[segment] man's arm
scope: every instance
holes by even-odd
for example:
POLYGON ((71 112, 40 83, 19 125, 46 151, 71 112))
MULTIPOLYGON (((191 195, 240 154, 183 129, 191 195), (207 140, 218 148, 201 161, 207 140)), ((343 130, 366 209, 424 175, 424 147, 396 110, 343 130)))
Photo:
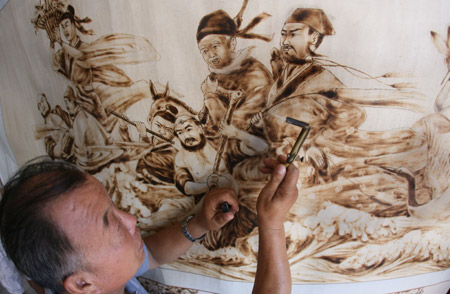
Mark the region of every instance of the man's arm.
POLYGON ((257 203, 257 210, 259 230, 259 245, 257 269, 253 291, 254 294, 261 293, 291 293, 291 276, 288 257, 287 258, 284 224, 285 218, 289 210, 295 202, 298 196, 297 184, 299 173, 298 169, 294 165, 290 165, 288 169, 280 162, 285 162, 285 157, 280 157, 279 162, 268 158, 264 162, 266 167, 262 167, 261 171, 265 173, 272 173, 272 177, 260 193, 257 203))
MULTIPOLYGON (((194 216, 189 222, 187 226, 187 230, 193 238, 199 238, 211 230, 217 230, 234 218, 234 214, 238 211, 238 203, 237 198, 233 190, 229 189, 218 189, 211 191, 205 196, 202 207, 199 213, 194 216), (229 203, 231 207, 230 212, 224 213, 221 212, 221 204, 225 202, 229 203)), ((183 235, 180 222, 166 228, 151 236, 145 238, 144 240, 149 250, 149 255, 150 269, 155 268, 163 264, 173 261, 186 252, 193 244, 183 235)))
POLYGON ((266 153, 269 149, 267 142, 261 138, 250 133, 239 129, 231 124, 226 124, 223 120, 220 125, 220 129, 223 135, 225 135, 231 138, 237 138, 240 142, 239 146, 242 152, 247 155, 252 156, 258 154, 266 153))

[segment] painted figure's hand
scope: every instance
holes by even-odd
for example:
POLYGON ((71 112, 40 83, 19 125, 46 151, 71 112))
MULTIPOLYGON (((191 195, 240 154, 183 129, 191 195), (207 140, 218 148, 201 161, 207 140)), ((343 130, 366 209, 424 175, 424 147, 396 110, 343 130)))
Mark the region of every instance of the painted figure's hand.
POLYGON ((61 44, 62 44, 62 40, 60 32, 59 27, 53 30, 53 41, 58 43, 61 44))
POLYGON ((276 48, 273 48, 271 51, 271 58, 270 62, 272 70, 273 79, 275 80, 280 76, 284 66, 280 51, 276 48))
POLYGON ((226 122, 222 120, 219 127, 220 132, 224 135, 230 137, 237 137, 238 131, 238 130, 235 126, 231 124, 227 124, 226 122))
POLYGON ((139 121, 135 121, 134 123, 136 124, 136 128, 140 136, 146 136, 146 127, 144 123, 139 121))
POLYGON ((326 155, 319 149, 315 147, 312 147, 308 149, 305 154, 305 158, 306 162, 309 162, 315 164, 318 168, 322 168, 326 167, 327 162, 326 157, 326 155))
POLYGON ((59 35, 59 31, 56 29, 54 29, 50 31, 47 31, 50 42, 50 47, 53 48, 54 48, 55 44, 56 41, 57 43, 56 35, 59 35))
POLYGON ((221 188, 232 188, 236 191, 236 186, 235 181, 230 174, 221 174, 223 175, 216 174, 212 174, 208 177, 207 182, 207 184, 210 189, 221 188))
POLYGON ((204 197, 202 207, 199 213, 198 212, 191 221, 196 227, 197 230, 201 230, 204 234, 209 231, 219 229, 234 218, 234 214, 239 210, 237 198, 235 192, 231 189, 214 189, 207 193, 204 197), (221 212, 221 207, 224 202, 228 203, 230 207, 230 211, 225 213, 221 212))
POLYGON ((263 117, 263 113, 262 112, 258 112, 258 113, 254 115, 251 119, 250 124, 251 122, 251 125, 258 127, 262 127, 263 122, 262 117, 263 117))
POLYGON ((285 218, 288 212, 297 199, 298 195, 297 183, 299 175, 299 171, 292 163, 287 170, 283 163, 287 160, 285 156, 279 156, 278 160, 270 159, 265 159, 264 162, 265 166, 260 167, 261 172, 266 173, 272 173, 271 179, 261 191, 257 201, 257 210, 259 226, 268 229, 278 230, 283 228, 285 218))
POLYGON ((209 93, 215 94, 217 90, 218 86, 218 81, 216 80, 212 81, 209 76, 202 82, 201 87, 201 89, 204 95, 208 94, 209 93))

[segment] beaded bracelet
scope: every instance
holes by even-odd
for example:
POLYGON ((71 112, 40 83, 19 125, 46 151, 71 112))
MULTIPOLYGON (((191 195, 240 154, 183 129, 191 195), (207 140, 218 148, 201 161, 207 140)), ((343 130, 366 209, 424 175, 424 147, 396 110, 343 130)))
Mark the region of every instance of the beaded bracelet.
POLYGON ((192 215, 190 216, 188 216, 182 223, 182 232, 183 234, 189 241, 194 242, 203 240, 206 236, 206 234, 205 234, 199 238, 195 238, 188 232, 187 227, 188 222, 195 216, 192 215))

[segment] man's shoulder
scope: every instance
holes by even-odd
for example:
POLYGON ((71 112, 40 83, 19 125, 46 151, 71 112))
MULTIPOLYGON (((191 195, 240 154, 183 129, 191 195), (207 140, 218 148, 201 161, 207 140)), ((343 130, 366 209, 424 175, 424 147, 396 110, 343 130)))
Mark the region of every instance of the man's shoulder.
POLYGON ((250 71, 260 71, 265 73, 270 74, 269 70, 267 68, 262 62, 258 60, 254 57, 252 56, 250 56, 244 60, 243 61, 241 65, 241 69, 243 70, 250 71))
POLYGON ((236 83, 250 83, 260 85, 267 85, 272 84, 273 80, 270 71, 259 61, 253 57, 247 57, 243 61, 238 68, 222 76, 222 82, 226 82, 225 83, 233 81, 236 83))

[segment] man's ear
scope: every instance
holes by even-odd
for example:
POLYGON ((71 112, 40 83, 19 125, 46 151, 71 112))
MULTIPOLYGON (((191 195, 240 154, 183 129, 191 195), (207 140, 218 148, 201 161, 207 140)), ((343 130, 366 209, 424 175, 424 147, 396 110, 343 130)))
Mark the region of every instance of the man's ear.
POLYGON ((71 293, 75 294, 94 293, 97 288, 93 282, 92 278, 89 274, 84 272, 80 272, 80 273, 73 274, 66 278, 64 282, 64 287, 68 293, 73 294, 71 293))
POLYGON ((317 31, 313 31, 310 35, 310 44, 315 47, 316 47, 319 39, 320 35, 317 31))
POLYGON ((236 48, 237 42, 236 38, 234 37, 233 36, 230 40, 230 47, 232 50, 234 52, 236 48))

